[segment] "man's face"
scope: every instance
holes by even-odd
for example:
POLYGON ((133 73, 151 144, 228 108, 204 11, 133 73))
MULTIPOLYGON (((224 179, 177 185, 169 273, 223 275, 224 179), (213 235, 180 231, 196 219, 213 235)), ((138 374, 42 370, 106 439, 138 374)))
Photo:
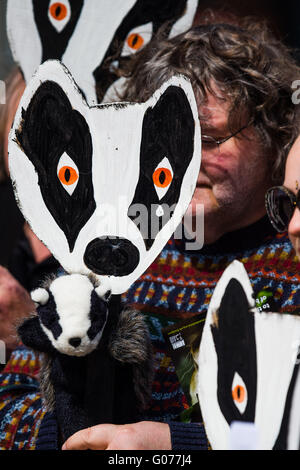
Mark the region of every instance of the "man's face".
MULTIPOLYGON (((244 130, 220 145, 202 143, 202 161, 195 192, 188 211, 195 218, 199 212, 199 204, 204 204, 204 243, 212 243, 226 233, 251 224, 263 216, 265 212, 264 201, 265 190, 271 185, 268 160, 253 129, 249 126, 244 130)), ((228 117, 229 103, 222 99, 209 94, 206 104, 198 108, 202 131, 202 135, 210 136, 217 140, 221 140, 237 130, 228 130, 228 117)), ((248 125, 246 118, 242 125, 248 125)))

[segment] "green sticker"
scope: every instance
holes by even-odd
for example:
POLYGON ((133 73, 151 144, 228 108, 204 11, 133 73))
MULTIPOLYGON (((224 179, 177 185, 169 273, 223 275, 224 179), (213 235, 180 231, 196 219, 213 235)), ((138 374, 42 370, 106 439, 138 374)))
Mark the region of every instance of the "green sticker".
POLYGON ((273 293, 273 292, 267 289, 263 289, 256 294, 255 303, 256 303, 256 307, 260 312, 265 311, 276 311, 276 304, 274 300, 273 293))
POLYGON ((269 298, 272 297, 273 297, 273 293, 270 291, 266 290, 262 290, 257 294, 256 299, 256 305, 257 307, 261 307, 265 304, 266 304, 269 298))

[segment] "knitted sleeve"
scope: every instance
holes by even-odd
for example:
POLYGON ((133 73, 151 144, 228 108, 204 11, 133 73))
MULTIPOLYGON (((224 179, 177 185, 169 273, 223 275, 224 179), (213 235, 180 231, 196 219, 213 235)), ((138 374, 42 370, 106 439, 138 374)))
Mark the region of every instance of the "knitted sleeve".
POLYGON ((172 421, 167 424, 169 424, 171 434, 171 438, 172 450, 209 450, 210 448, 206 435, 203 423, 190 423, 172 422, 172 421))
POLYGON ((5 450, 12 449, 16 450, 21 449, 23 450, 28 449, 32 450, 36 448, 36 443, 41 423, 46 413, 42 400, 37 379, 37 375, 40 367, 40 363, 38 355, 22 346, 14 350, 8 362, 0 375, 0 449, 5 450))

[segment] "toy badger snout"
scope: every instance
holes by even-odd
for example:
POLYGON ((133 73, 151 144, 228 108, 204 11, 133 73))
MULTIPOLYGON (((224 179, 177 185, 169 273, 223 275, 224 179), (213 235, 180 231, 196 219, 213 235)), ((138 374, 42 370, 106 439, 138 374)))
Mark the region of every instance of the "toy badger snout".
POLYGON ((86 276, 78 274, 73 274, 59 277, 53 280, 47 288, 38 288, 31 293, 31 297, 37 305, 37 310, 40 326, 40 334, 45 337, 47 344, 49 341, 55 349, 61 353, 73 356, 84 356, 90 353, 97 347, 103 332, 107 317, 109 292, 102 298, 103 292, 95 287, 92 281, 86 276))

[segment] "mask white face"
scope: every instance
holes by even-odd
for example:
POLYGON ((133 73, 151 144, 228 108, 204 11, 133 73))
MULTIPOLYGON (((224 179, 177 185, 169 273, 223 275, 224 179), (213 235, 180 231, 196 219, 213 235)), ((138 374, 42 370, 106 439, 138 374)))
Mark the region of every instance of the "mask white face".
POLYGON ((166 22, 170 22, 170 36, 186 31, 192 24, 198 2, 197 0, 163 0, 114 0, 112 8, 112 0, 8 0, 7 16, 8 34, 15 61, 20 64, 27 84, 40 64, 50 59, 60 60, 71 72, 90 105, 103 101, 104 94, 112 98, 121 83, 116 83, 118 78, 112 69, 123 65, 134 54, 149 42, 159 27, 166 22), (95 85, 96 81, 101 91, 97 98, 95 85))
POLYGON ((193 194, 200 166, 201 142, 197 107, 190 83, 184 77, 174 77, 167 82, 144 104, 120 103, 89 107, 83 98, 69 72, 58 61, 48 61, 42 65, 27 87, 20 103, 9 139, 9 159, 10 171, 21 210, 36 234, 47 246, 68 273, 95 274, 105 290, 110 290, 114 294, 125 292, 156 258, 175 230, 187 209, 193 194))

